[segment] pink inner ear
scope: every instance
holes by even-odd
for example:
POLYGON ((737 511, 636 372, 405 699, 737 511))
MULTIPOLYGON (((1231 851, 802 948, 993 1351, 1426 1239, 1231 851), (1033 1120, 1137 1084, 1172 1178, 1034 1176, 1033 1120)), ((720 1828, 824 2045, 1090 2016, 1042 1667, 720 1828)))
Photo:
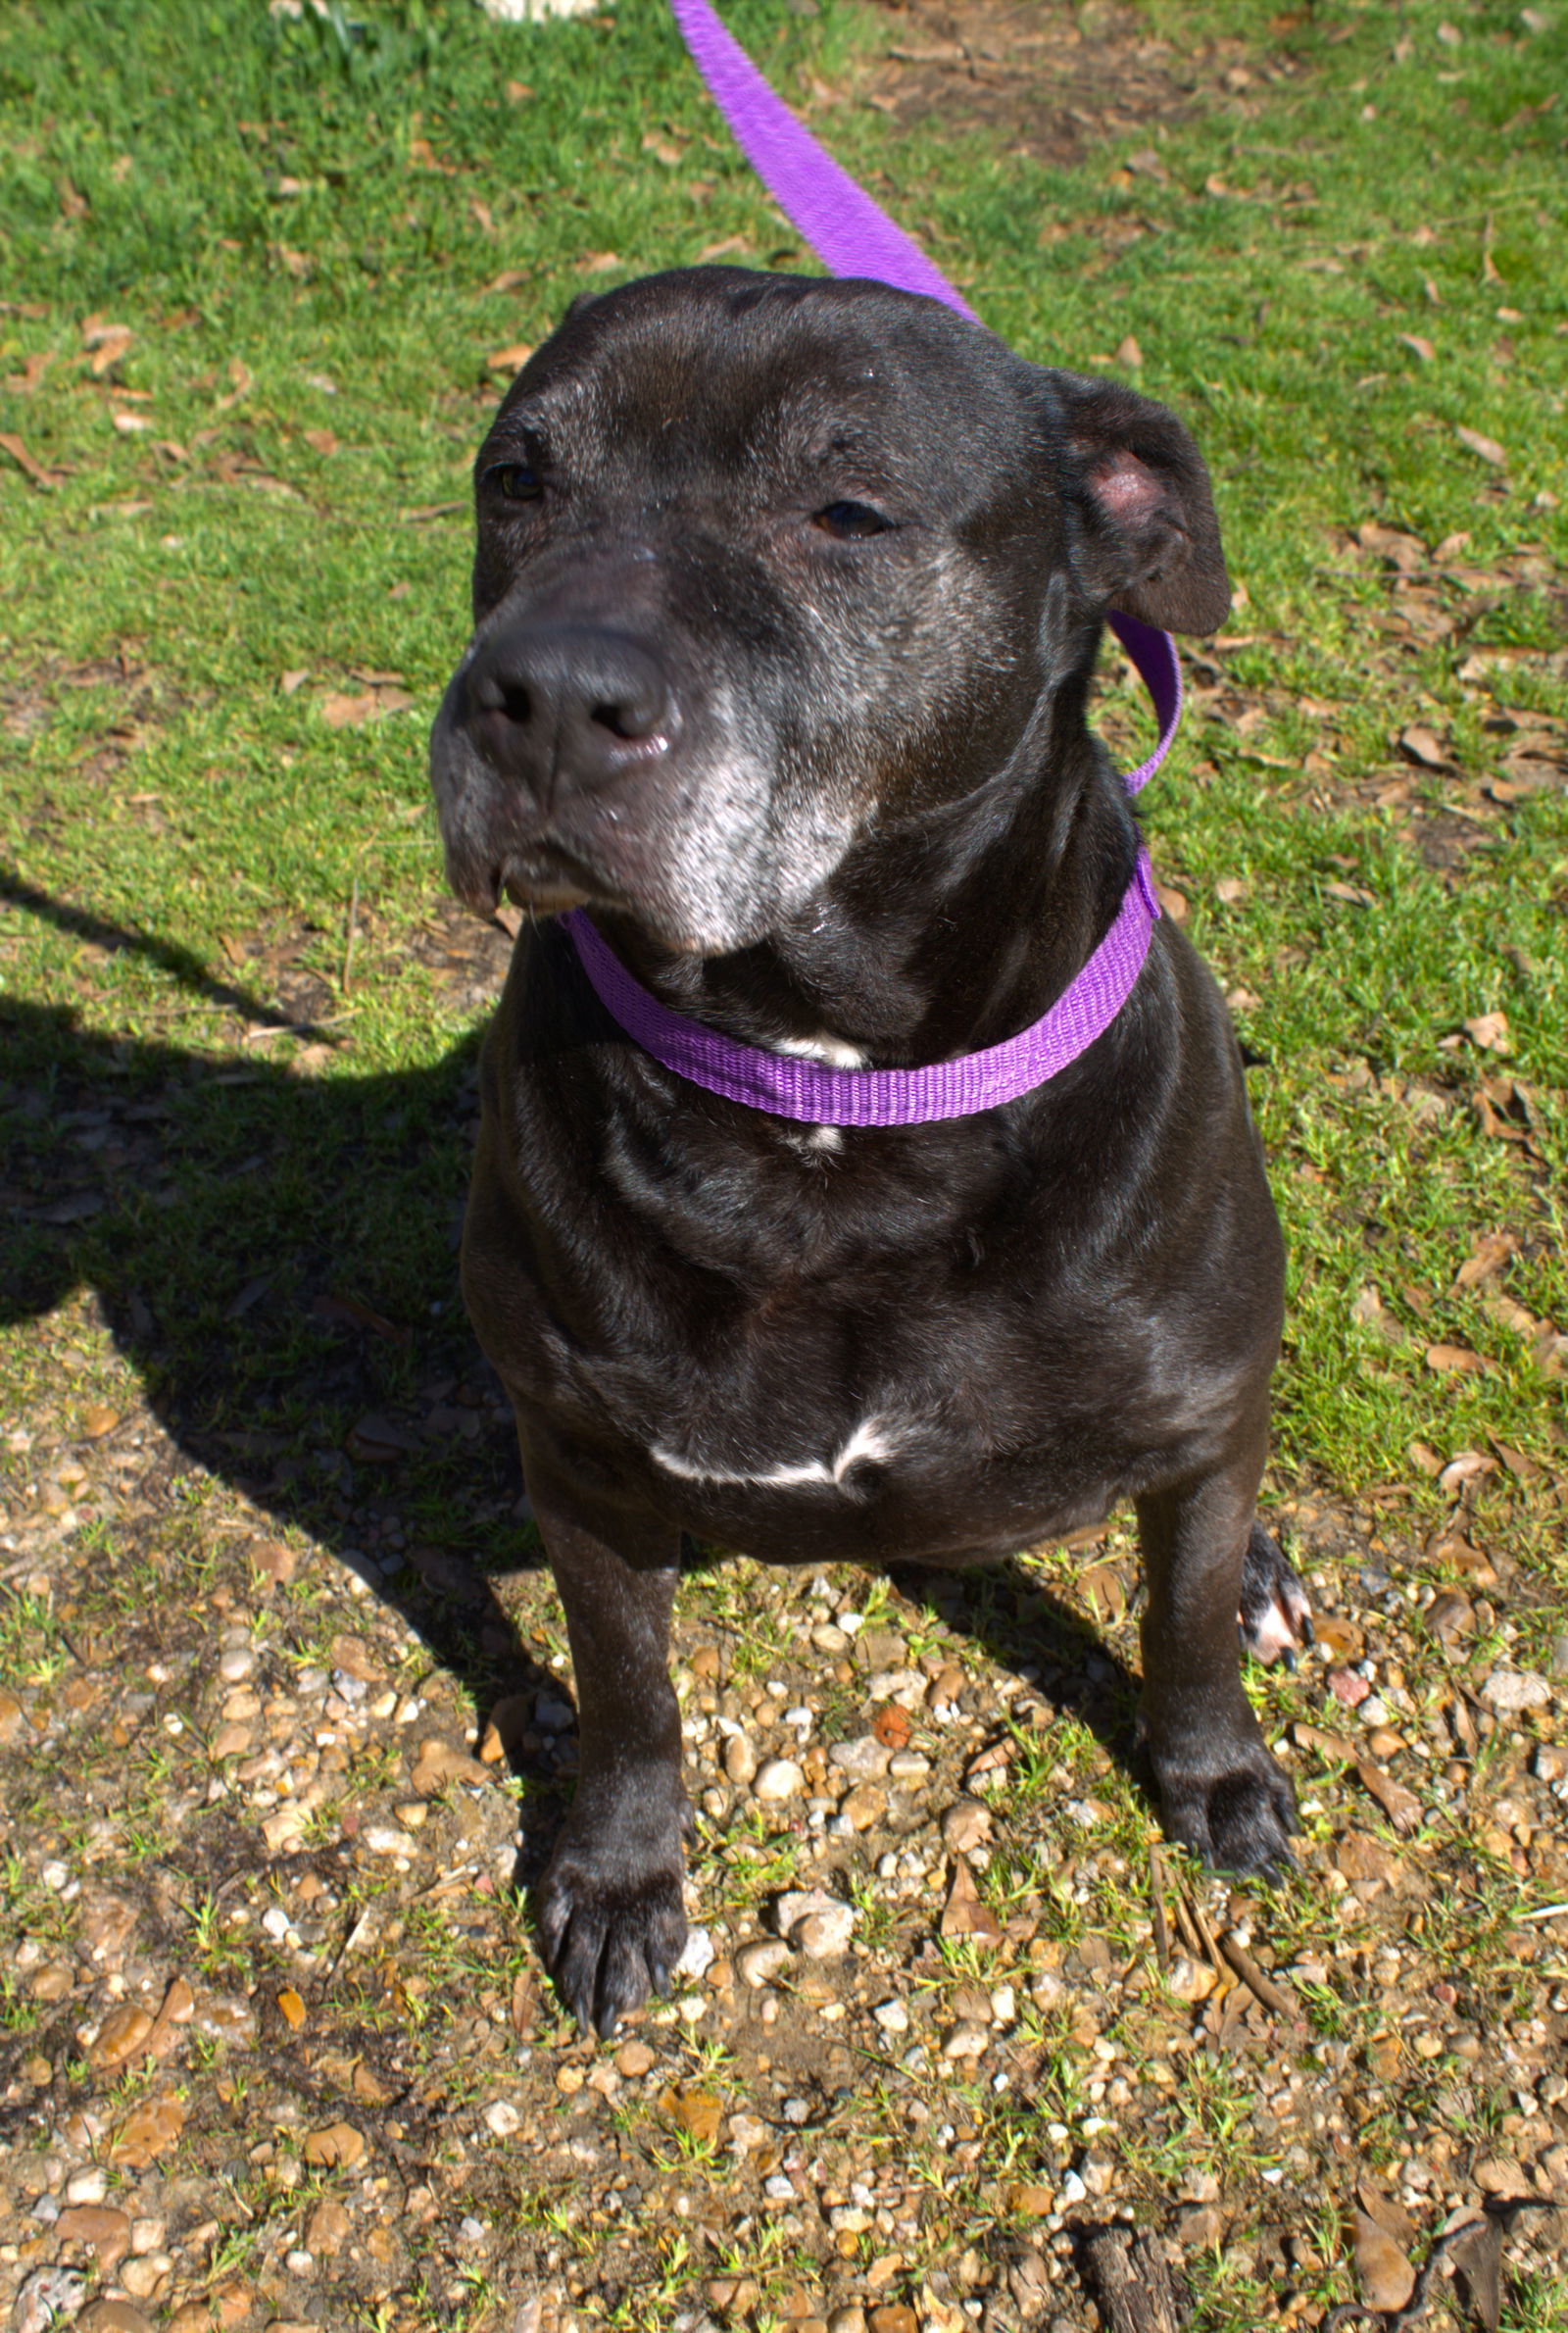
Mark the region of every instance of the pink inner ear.
POLYGON ((1122 522, 1136 523, 1147 517, 1164 498, 1164 491, 1157 477, 1131 454, 1123 450, 1097 466, 1090 475, 1096 497, 1107 514, 1122 522))

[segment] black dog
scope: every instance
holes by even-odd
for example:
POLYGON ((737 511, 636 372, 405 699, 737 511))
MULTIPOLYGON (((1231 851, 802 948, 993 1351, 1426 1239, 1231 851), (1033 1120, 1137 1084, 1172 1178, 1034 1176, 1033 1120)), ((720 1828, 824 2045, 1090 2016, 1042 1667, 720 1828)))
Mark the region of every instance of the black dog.
MULTIPOLYGON (((565 931, 546 919, 523 933, 483 1061, 483 1118, 462 1262, 470 1316, 515 1406, 526 1480, 567 1614, 580 1711, 580 1781, 540 1898, 543 1940, 566 2000, 604 2031, 664 1980, 684 1939, 680 1727, 665 1648, 684 1534, 779 1562, 966 1564, 1000 1557, 1136 1503, 1148 1578, 1143 1722, 1170 1834, 1214 1863, 1257 1871, 1287 1863, 1295 1806, 1242 1691, 1236 1626, 1268 1653, 1307 1631, 1305 1598, 1254 1514, 1282 1306, 1282 1249, 1230 1023, 1211 977, 1167 919, 1112 1026, 1051 1083, 983 1115, 897 1130, 803 1128, 684 1083, 629 1041, 597 1001, 565 931)), ((749 1044, 878 1068, 924 1065, 998 1043, 1036 1019, 1078 972, 1123 900, 1140 843, 1126 792, 1086 725, 1086 695, 1107 608, 1189 632, 1214 628, 1230 598, 1205 469, 1175 418, 1118 384, 1035 368, 941 306, 877 285, 709 270, 668 273, 577 304, 509 392, 477 462, 476 630, 435 722, 431 765, 454 888, 488 913, 503 889, 540 918, 585 902, 622 963, 668 1007, 749 1044)))

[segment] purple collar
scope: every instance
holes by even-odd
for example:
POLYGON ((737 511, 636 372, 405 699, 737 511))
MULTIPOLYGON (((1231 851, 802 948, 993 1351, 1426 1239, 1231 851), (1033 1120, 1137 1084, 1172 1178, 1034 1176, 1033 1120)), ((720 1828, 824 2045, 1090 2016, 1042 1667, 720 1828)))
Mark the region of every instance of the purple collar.
MULTIPOLYGON (((967 1116, 1018 1098, 1059 1073, 1110 1025, 1136 983, 1159 912, 1147 852, 1141 849, 1136 871, 1109 929, 1068 988, 1040 1019, 1014 1037, 979 1052, 912 1070, 838 1069, 737 1042, 666 1007, 632 977, 582 909, 564 918, 587 976, 606 1009, 628 1036, 668 1069, 703 1088, 770 1115, 816 1124, 861 1126, 912 1125, 967 1116)), ((833 273, 869 277, 939 300, 969 318, 973 313, 916 245, 826 153, 776 96, 706 0, 670 0, 682 36, 738 141, 775 199, 833 273)), ((1115 612, 1108 619, 1150 690, 1161 727, 1155 751, 1123 780, 1135 794, 1159 766, 1175 733, 1183 702, 1179 663, 1171 636, 1115 612)))

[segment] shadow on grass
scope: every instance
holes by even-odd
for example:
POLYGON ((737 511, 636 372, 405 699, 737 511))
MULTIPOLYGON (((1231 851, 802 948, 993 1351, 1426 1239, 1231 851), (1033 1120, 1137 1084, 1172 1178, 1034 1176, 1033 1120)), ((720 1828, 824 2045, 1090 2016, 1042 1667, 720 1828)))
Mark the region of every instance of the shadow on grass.
MULTIPOLYGON (((266 1057, 270 1032, 328 1037, 209 972, 187 949, 105 922, 0 869, 0 898, 103 952, 136 951, 212 1008, 249 1023, 248 1059, 84 1032, 72 1010, 0 998, 0 1320, 46 1316, 85 1287, 183 1461, 238 1487, 253 1504, 330 1550, 399 1613, 470 1699, 480 1726, 498 1700, 562 1687, 526 1651, 493 1582, 544 1563, 525 1506, 510 1411, 463 1317, 455 1255, 477 1114, 476 1038, 466 1037, 437 1066, 369 1075, 302 1074, 266 1057)), ((900 1569, 896 1580, 906 1603, 935 1611, 1008 1666, 1032 1663, 1048 1700, 1079 1716, 1119 1763, 1132 1763, 1133 1679, 1074 1614, 1016 1564, 958 1575, 900 1569)), ((547 1747, 526 1732, 513 1765, 532 1787, 563 1778, 547 1747)), ((169 1505, 182 1465, 164 1458, 132 1488, 143 1507, 169 1505)), ((534 1875, 549 1845, 549 1801, 530 1812, 521 1880, 534 1875)))

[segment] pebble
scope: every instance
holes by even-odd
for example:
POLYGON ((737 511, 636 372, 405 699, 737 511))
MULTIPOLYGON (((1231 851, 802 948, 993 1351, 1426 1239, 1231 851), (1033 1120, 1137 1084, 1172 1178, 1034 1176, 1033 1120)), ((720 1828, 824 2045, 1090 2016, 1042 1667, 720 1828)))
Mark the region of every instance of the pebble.
POLYGON ((872 2014, 877 2023, 888 2033, 901 2035, 908 2030, 910 2021, 907 2010, 903 2001, 892 1999, 874 2008, 872 2014))
POLYGON ((920 1753, 906 1750, 894 1753, 890 1760, 888 1772, 895 1781, 911 1781, 920 1779, 932 1772, 931 1762, 920 1753))
POLYGON ((830 1763, 858 1781, 878 1779, 887 1772, 892 1755, 891 1750, 870 1733, 853 1740, 835 1743, 828 1753, 830 1763))
POLYGON ((656 2053, 644 2043, 634 2040, 624 2044, 617 2054, 614 2061, 617 2069, 623 2077, 636 2080, 651 2070, 657 2062, 656 2053))
POLYGON ((980 1801, 964 1797, 948 1809, 942 1819, 941 1830, 944 1843, 951 1852, 967 1854, 990 1837, 993 1826, 992 1811, 980 1801))
POLYGON ((750 1988, 759 1989, 770 1983, 788 1964, 794 1957, 790 1945, 781 1939, 761 1939, 744 1947, 736 1954, 736 1968, 744 1983, 750 1988))
POLYGON ((793 1929, 793 1939, 804 1956, 810 1960, 827 1960, 841 1957, 847 1951, 858 1916, 852 1906, 840 1905, 828 1911, 809 1914, 793 1929))
POLYGON ((238 1684, 252 1676, 257 1666, 257 1658, 254 1649, 248 1645, 231 1647, 220 1655, 218 1664, 220 1677, 230 1683, 238 1684))
POLYGON ((749 1738, 743 1734, 735 1734, 726 1742, 723 1755, 724 1769, 729 1781, 738 1786, 745 1786, 751 1783, 757 1775, 758 1763, 757 1754, 749 1738))
POLYGON ((952 2029, 943 2045, 943 2058, 950 2061, 972 2060, 982 2056, 989 2045, 990 2035, 987 2027, 977 2023, 961 2022, 952 2029))
POLYGON ((1514 1714, 1548 1704, 1552 1698, 1552 1688, 1547 1678, 1538 1672, 1495 1669, 1480 1688, 1480 1698, 1500 1714, 1514 1714))
POLYGON ((496 2138, 505 2139, 514 2135, 521 2126, 522 2117, 514 2107, 505 2100, 498 2100, 484 2110, 483 2122, 496 2138))
POLYGON ((706 1927, 696 1926, 689 1930, 685 1946, 675 1966, 675 1973, 693 1980, 702 1978, 713 1964, 716 1958, 716 1952, 710 1933, 706 1927))
POLYGON ((839 1808, 839 1814, 852 1831, 860 1832, 873 1828, 886 1816, 888 1806, 886 1793, 872 1783, 862 1783, 847 1793, 839 1808))
POLYGON ((755 1799, 764 1802, 781 1802, 799 1795, 804 1788, 805 1778, 803 1767, 793 1760, 776 1759, 768 1761, 758 1770, 753 1788, 755 1799))

